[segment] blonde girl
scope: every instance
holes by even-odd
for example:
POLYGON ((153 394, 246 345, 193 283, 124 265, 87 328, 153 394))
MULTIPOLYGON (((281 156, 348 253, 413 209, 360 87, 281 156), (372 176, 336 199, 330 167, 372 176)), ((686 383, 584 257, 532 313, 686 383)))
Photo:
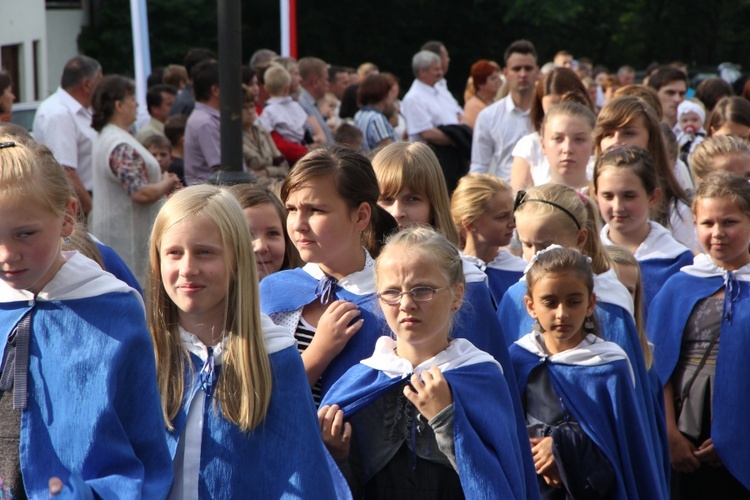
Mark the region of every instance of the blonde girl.
POLYGON ((515 225, 513 214, 513 198, 510 186, 496 176, 488 174, 469 174, 461 179, 451 198, 451 210, 454 222, 459 231, 464 259, 469 260, 486 273, 490 290, 495 303, 499 304, 506 290, 520 279, 525 265, 523 260, 509 252, 506 247, 512 238, 515 225))
POLYGON ((575 498, 585 496, 601 498, 667 498, 667 489, 643 426, 648 420, 648 409, 642 405, 633 376, 633 368, 626 353, 616 344, 600 338, 595 314, 596 304, 594 277, 588 258, 575 249, 552 246, 534 255, 526 274, 524 303, 529 315, 535 319, 534 329, 511 346, 511 357, 525 403, 525 415, 539 486, 544 498, 575 498))
POLYGON ((239 184, 228 188, 234 194, 242 208, 250 230, 258 273, 259 279, 263 279, 268 275, 282 270, 295 268, 301 265, 300 257, 286 230, 286 212, 280 200, 270 189, 257 185, 239 184))
POLYGON ((148 320, 154 345, 164 424, 174 461, 175 479, 170 498, 229 497, 279 498, 293 491, 301 495, 320 494, 334 499, 336 492, 314 418, 314 407, 293 337, 259 312, 257 272, 246 222, 241 209, 231 192, 204 184, 180 190, 160 209, 151 234, 150 247, 148 320))
POLYGON ((693 255, 689 249, 674 239, 669 231, 658 223, 648 220, 651 210, 659 201, 661 194, 652 159, 648 151, 636 146, 625 146, 610 149, 602 153, 597 160, 592 184, 602 217, 606 223, 601 232, 601 239, 605 245, 617 244, 626 248, 634 254, 644 271, 644 312, 662 285, 682 267, 692 263, 693 255))
POLYGON ((594 135, 595 155, 598 156, 610 147, 627 145, 638 146, 648 150, 652 156, 662 194, 661 200, 652 211, 651 218, 671 231, 675 238, 694 252, 700 250, 695 234, 695 228, 690 212, 685 191, 676 179, 674 169, 669 161, 664 139, 659 122, 652 109, 646 102, 632 96, 622 96, 614 99, 604 106, 598 117, 594 135))
POLYGON ((456 312, 462 307, 465 285, 462 260, 456 247, 435 231, 424 226, 406 229, 391 237, 377 261, 375 272, 380 307, 393 335, 380 338, 371 356, 349 370, 328 393, 318 414, 324 439, 350 481, 354 497, 390 498, 400 496, 407 490, 419 496, 434 498, 477 498, 489 495, 500 498, 538 498, 530 456, 523 454, 513 404, 501 367, 493 358, 464 339, 451 338, 456 312))
POLYGON ((750 447, 743 437, 745 416, 750 412, 750 377, 747 360, 750 355, 750 345, 746 336, 750 298, 750 185, 745 178, 721 172, 704 178, 696 193, 693 206, 700 241, 706 252, 695 257, 694 264, 684 268, 667 282, 652 303, 646 330, 655 344, 655 366, 664 387, 670 454, 673 471, 673 498, 750 498, 750 447))
POLYGON ((596 119, 590 109, 576 102, 565 102, 554 106, 547 112, 541 126, 541 146, 549 166, 549 182, 561 184, 580 190, 588 186, 590 175, 589 163, 591 163, 593 150, 593 131, 596 119))
POLYGON ((0 135, 0 356, 0 417, 4 435, 0 443, 0 496, 11 498, 45 498, 58 494, 67 497, 163 498, 168 492, 173 477, 160 413, 153 358, 147 354, 151 349, 140 295, 78 252, 63 252, 61 246, 73 231, 78 205, 67 175, 46 147, 31 142, 23 144, 6 135, 0 135))
POLYGON ((278 324, 293 332, 299 347, 316 403, 335 380, 351 366, 370 354, 376 340, 382 333, 381 323, 372 314, 375 289, 372 272, 374 262, 387 233, 395 229, 396 225, 391 216, 377 205, 379 191, 376 177, 369 160, 353 150, 339 146, 328 146, 312 151, 299 161, 282 184, 280 197, 287 211, 286 228, 303 261, 308 262, 304 267, 275 273, 261 281, 261 308, 278 324))
POLYGON ((705 178, 714 173, 722 172, 735 174, 750 180, 750 143, 738 137, 730 135, 715 135, 700 143, 690 155, 690 165, 698 185, 705 178))

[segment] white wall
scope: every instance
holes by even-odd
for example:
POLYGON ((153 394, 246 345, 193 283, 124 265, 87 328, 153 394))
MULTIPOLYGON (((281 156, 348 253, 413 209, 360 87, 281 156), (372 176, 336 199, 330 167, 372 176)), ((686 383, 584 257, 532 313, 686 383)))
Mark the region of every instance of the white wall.
POLYGON ((20 92, 19 101, 33 100, 34 93, 33 42, 36 40, 40 41, 38 58, 40 92, 42 96, 46 95, 47 81, 46 56, 46 29, 45 0, 0 0, 0 46, 20 44, 19 59, 19 66, 20 75, 18 84, 20 92))
POLYGON ((47 64, 48 72, 45 82, 47 86, 47 92, 42 92, 42 97, 55 92, 59 85, 64 66, 67 61, 78 54, 77 39, 80 33, 81 26, 88 23, 88 18, 85 10, 65 9, 51 9, 46 12, 47 36, 47 64))

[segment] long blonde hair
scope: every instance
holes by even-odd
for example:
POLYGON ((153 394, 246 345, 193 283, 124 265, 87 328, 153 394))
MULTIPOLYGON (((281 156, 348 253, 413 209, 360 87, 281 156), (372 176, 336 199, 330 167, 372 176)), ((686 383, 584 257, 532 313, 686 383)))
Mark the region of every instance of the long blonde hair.
POLYGON ((371 161, 376 174, 381 197, 395 197, 401 190, 408 188, 417 194, 425 197, 430 204, 431 224, 433 228, 455 245, 459 245, 459 235, 451 217, 449 196, 444 175, 437 158, 432 150, 426 144, 418 143, 397 142, 388 145, 379 151, 371 161))
POLYGON ((229 276, 233 276, 226 293, 224 334, 227 341, 222 367, 216 389, 214 404, 218 403, 225 418, 236 425, 244 432, 254 429, 264 420, 269 405, 272 387, 272 375, 260 321, 257 269, 246 222, 241 208, 234 196, 226 190, 207 185, 197 185, 178 191, 164 204, 155 221, 150 241, 148 321, 156 355, 157 375, 165 421, 169 430, 183 402, 185 390, 185 362, 191 367, 188 351, 183 347, 178 330, 178 308, 167 295, 160 272, 162 239, 167 230, 179 222, 197 217, 205 217, 217 226, 228 257, 225 262, 229 276))

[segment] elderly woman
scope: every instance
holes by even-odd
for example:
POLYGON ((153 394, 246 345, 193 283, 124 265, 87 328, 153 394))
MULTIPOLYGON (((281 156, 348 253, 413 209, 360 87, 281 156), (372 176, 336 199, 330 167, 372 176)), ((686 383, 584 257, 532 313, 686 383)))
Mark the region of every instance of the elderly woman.
POLYGON ((158 161, 130 134, 129 129, 136 119, 138 103, 135 99, 135 89, 133 81, 118 75, 112 75, 104 78, 94 92, 92 103, 93 111, 92 126, 99 134, 94 144, 92 159, 94 174, 94 193, 92 231, 94 235, 117 252, 133 272, 141 286, 145 285, 148 249, 148 240, 152 225, 166 195, 180 185, 178 177, 174 174, 161 171, 158 161))
POLYGON ((354 116, 355 126, 361 130, 363 134, 362 151, 368 152, 396 141, 394 130, 385 114, 386 108, 392 103, 394 98, 391 92, 394 82, 383 74, 375 73, 367 76, 360 85, 358 92, 358 98, 361 108, 354 116))
POLYGON ((495 62, 483 59, 473 64, 470 71, 474 89, 474 95, 467 99, 464 106, 464 117, 466 124, 473 128, 479 112, 494 102, 497 94, 502 84, 499 65, 495 62))

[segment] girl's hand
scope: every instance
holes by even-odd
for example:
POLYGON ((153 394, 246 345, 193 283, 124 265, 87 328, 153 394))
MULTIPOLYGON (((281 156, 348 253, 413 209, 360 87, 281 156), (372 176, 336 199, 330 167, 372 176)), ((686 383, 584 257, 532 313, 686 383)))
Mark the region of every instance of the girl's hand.
POLYGON ((318 417, 321 429, 321 435, 324 443, 334 459, 338 461, 347 459, 349 455, 352 430, 351 424, 344 421, 344 415, 337 405, 330 406, 326 405, 321 407, 318 411, 318 417))
POLYGON ((438 414, 453 402, 450 387, 442 374, 438 368, 434 366, 427 371, 422 372, 420 381, 420 375, 414 374, 411 378, 411 383, 414 389, 407 384, 404 388, 403 393, 426 419, 431 420, 438 414))
POLYGON ((700 467, 701 463, 696 455, 697 448, 676 429, 673 431, 668 432, 668 439, 670 455, 670 459, 673 467, 677 472, 684 473, 692 473, 700 467))
POLYGON ((64 485, 62 481, 57 477, 51 477, 48 482, 49 493, 50 497, 56 495, 62 491, 64 485))
POLYGON ((705 463, 713 467, 721 467, 723 464, 712 442, 711 437, 701 444, 699 448, 694 452, 694 456, 701 462, 705 463))
POLYGON ((553 441, 550 436, 542 438, 534 437, 530 439, 532 454, 536 472, 544 478, 546 483, 551 486, 557 488, 563 487, 560 477, 557 465, 552 451, 553 441))
POLYGON ((360 314, 358 307, 352 302, 338 300, 331 303, 319 319, 316 332, 308 348, 325 354, 325 357, 331 360, 342 351, 352 336, 362 327, 363 319, 353 322, 360 314))

